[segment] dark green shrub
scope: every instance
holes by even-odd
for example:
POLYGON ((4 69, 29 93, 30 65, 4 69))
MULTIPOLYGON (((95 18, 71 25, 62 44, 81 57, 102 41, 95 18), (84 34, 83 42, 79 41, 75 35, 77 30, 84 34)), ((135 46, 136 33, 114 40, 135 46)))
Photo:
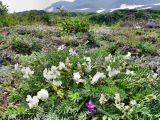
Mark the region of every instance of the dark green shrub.
POLYGON ((41 50, 41 46, 40 42, 37 41, 33 39, 30 41, 23 38, 15 38, 15 40, 13 40, 12 45, 12 46, 15 51, 16 52, 20 54, 24 54, 24 55, 28 54, 28 55, 32 53, 32 51, 36 51, 37 52, 41 50))
POLYGON ((6 5, 3 5, 2 1, 0 1, 0 16, 3 15, 7 14, 8 10, 6 5))

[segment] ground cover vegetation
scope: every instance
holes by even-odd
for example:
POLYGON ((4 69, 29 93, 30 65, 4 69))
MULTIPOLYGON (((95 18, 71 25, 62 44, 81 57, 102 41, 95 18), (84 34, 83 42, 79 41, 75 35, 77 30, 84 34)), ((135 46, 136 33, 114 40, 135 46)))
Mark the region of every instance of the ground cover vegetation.
POLYGON ((110 13, 99 14, 93 13, 74 13, 63 11, 56 13, 50 13, 42 11, 29 11, 20 13, 8 14, 7 7, 0 3, 0 17, 0 104, 0 119, 5 120, 29 120, 33 119, 38 120, 149 120, 159 120, 160 116, 160 31, 159 27, 160 17, 160 11, 156 10, 121 10, 110 13), (149 19, 154 19, 156 23, 148 23, 149 19))

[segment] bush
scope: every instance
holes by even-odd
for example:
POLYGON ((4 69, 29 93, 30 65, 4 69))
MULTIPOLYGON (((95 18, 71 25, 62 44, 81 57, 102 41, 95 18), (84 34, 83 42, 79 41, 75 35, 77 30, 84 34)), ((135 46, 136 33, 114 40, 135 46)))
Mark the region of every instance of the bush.
POLYGON ((148 55, 146 54, 155 55, 157 54, 157 48, 155 47, 154 46, 151 42, 141 41, 140 41, 136 43, 136 47, 137 47, 141 50, 142 54, 148 55))
POLYGON ((38 40, 34 39, 30 39, 30 36, 26 36, 24 37, 26 38, 21 37, 16 37, 18 36, 14 37, 12 42, 12 46, 15 51, 16 52, 20 54, 23 54, 28 55, 32 53, 32 51, 37 51, 37 52, 41 50, 41 46, 42 46, 38 40), (27 38, 28 37, 28 40, 27 38))
POLYGON ((6 27, 16 25, 18 22, 14 16, 8 15, 2 15, 4 16, 0 16, 0 27, 1 27, 8 26, 6 27))
POLYGON ((63 30, 67 33, 73 33, 84 32, 82 33, 87 32, 89 31, 89 22, 86 20, 88 19, 76 17, 74 18, 68 18, 63 21, 62 22, 62 26, 63 30))
POLYGON ((6 5, 3 5, 2 1, 0 1, 0 16, 7 14, 8 10, 6 5))

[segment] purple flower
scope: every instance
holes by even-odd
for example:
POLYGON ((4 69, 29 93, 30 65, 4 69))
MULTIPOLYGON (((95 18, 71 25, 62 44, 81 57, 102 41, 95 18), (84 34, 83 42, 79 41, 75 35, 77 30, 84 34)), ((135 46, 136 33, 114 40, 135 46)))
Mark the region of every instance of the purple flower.
POLYGON ((85 105, 86 107, 91 113, 95 113, 96 111, 96 104, 95 106, 91 100, 88 100, 85 105))
POLYGON ((136 48, 131 48, 131 51, 138 53, 140 52, 140 49, 136 48))

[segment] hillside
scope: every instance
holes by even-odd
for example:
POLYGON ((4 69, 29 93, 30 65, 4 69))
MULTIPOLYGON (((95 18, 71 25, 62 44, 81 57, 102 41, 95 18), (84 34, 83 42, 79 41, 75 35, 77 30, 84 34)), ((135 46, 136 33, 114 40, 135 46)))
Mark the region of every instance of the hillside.
MULTIPOLYGON (((34 10, 10 14, 4 9, 2 15, 0 15, 0 120, 88 120, 158 120, 160 117, 160 33, 160 10, 119 10, 112 12, 100 14, 93 12, 72 12, 61 10, 55 13, 54 12, 38 11, 34 10)), ((83 5, 88 3, 84 0, 83 5)), ((69 6, 69 2, 64 3, 69 6)), ((97 1, 92 0, 95 4, 97 1)))
POLYGON ((126 0, 110 0, 112 1, 104 0, 77 0, 73 2, 61 1, 57 2, 53 4, 47 8, 46 9, 46 10, 51 12, 55 12, 57 11, 56 8, 61 8, 65 10, 68 10, 74 12, 105 12, 109 12, 118 9, 135 9, 133 8, 140 9, 148 9, 146 8, 155 9, 159 9, 160 7, 160 1, 158 0, 126 0))

